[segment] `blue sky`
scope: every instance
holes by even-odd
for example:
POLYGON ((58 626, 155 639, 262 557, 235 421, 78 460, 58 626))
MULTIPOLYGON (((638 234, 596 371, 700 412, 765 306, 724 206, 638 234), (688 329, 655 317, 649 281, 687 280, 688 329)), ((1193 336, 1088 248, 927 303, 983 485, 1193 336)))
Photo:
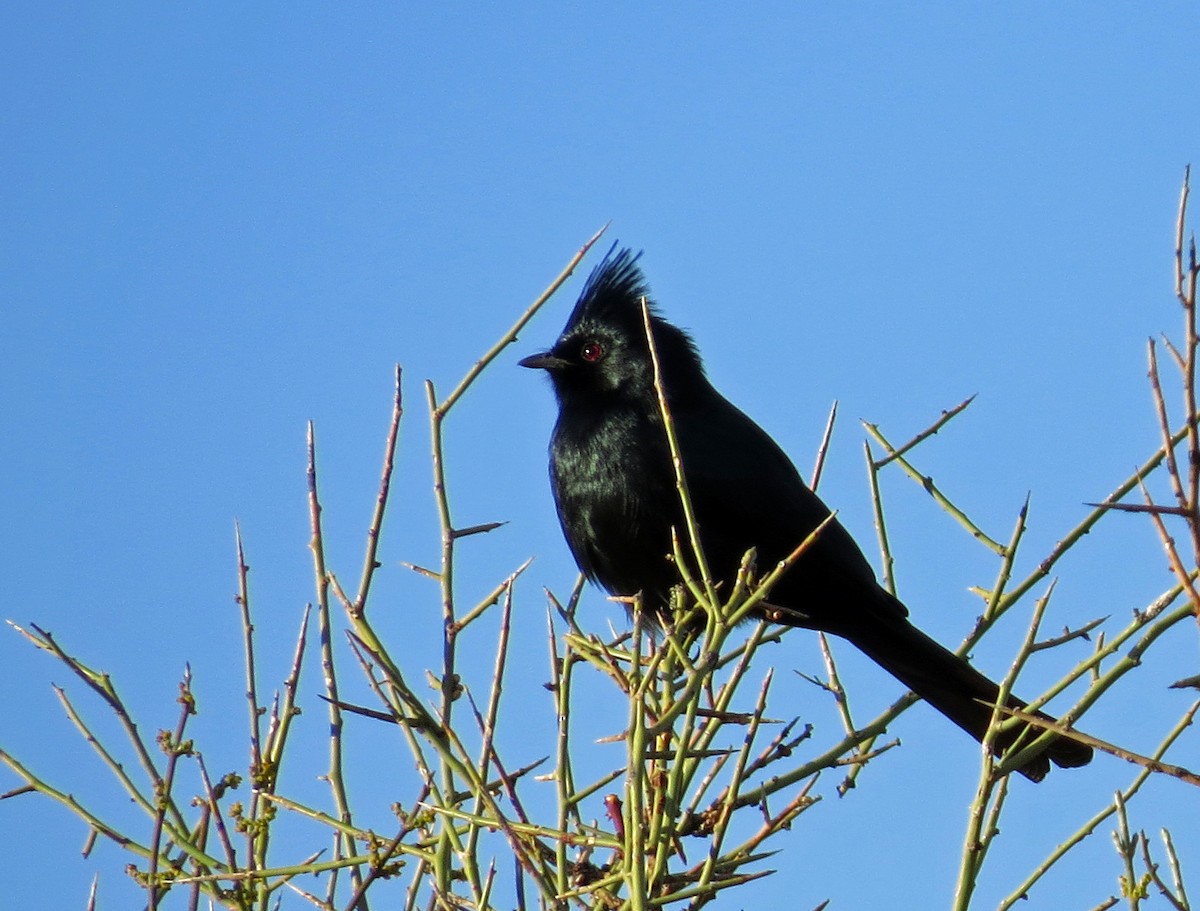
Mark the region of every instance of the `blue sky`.
MULTIPOLYGON (((717 386, 768 429, 807 471, 832 400, 842 411, 822 492, 874 556, 859 418, 903 439, 973 392, 976 404, 923 452, 924 465, 995 536, 1006 537, 1026 492, 1034 493, 1025 570, 1157 445, 1145 374, 1145 337, 1178 327, 1171 286, 1174 221, 1183 166, 1200 158, 1195 99, 1196 18, 1191 4, 761 4, 752 8, 531 4, 519 10, 459 5, 9 5, 0 15, 0 294, 3 322, 0 555, 9 590, 4 617, 42 625, 117 681, 147 731, 172 723, 175 680, 190 662, 210 736, 242 715, 233 547, 235 517, 247 538, 266 687, 283 678, 302 607, 312 596, 304 481, 304 422, 316 421, 332 568, 356 578, 389 414, 393 364, 403 365, 406 413, 379 593, 396 632, 418 641, 436 625, 436 593, 400 566, 437 560, 422 379, 446 393, 598 227, 637 248, 664 314, 693 331, 717 386)), ((773 862, 787 870, 745 894, 745 905, 945 907, 977 761, 970 742, 919 706, 896 725, 904 744, 853 795, 805 816, 773 862)), ((553 515, 544 466, 554 402, 543 381, 514 364, 556 337, 580 283, 577 277, 495 364, 447 426, 453 502, 461 522, 509 521, 467 553, 463 597, 483 591, 535 554, 518 608, 524 627, 527 712, 544 711, 543 585, 566 592, 575 575, 553 515)), ((885 486, 902 595, 924 629, 957 642, 979 609, 967 587, 991 584, 996 568, 899 472, 885 486)), ((28 797, 0 804, 0 875, 15 906, 80 907, 96 870, 105 908, 136 902, 114 849, 81 863, 82 828, 58 808, 28 797)), ((62 670, 11 631, 0 637, 0 744, 98 808, 128 812, 59 710, 49 683, 68 683, 62 670)), ((1063 565, 1053 627, 1111 613, 1118 623, 1171 583, 1149 524, 1118 516, 1063 565)), ((1104 759, 1017 794, 978 907, 993 906, 1038 859, 1132 776, 1104 759)), ((1096 733, 1148 752, 1188 701, 1163 683, 1195 672, 1195 630, 1188 630, 1090 721, 1096 733)), ((1104 832, 1036 894, 1030 908, 1091 907, 1114 889, 1119 868, 1104 832)), ((1182 784, 1151 787, 1133 824, 1170 827, 1200 864, 1182 784)), ((360 800, 396 800, 382 769, 408 770, 400 746, 376 742, 360 800)), ((846 654, 866 706, 887 704, 899 688, 846 654)), ((796 633, 775 659, 781 668, 818 669, 812 638, 796 633)), ((836 724, 810 690, 798 685, 796 711, 836 724)), ((319 743, 318 674, 308 674, 308 720, 319 743)), ((597 628, 618 615, 594 590, 587 595, 597 628)), ((994 674, 1006 657, 1002 644, 976 656, 994 674)), ((244 762, 242 742, 226 744, 225 766, 244 762)), ((1035 684, 1056 679, 1049 664, 1030 673, 1035 684)), ((1197 752, 1194 733, 1180 747, 1178 762, 1197 752)))

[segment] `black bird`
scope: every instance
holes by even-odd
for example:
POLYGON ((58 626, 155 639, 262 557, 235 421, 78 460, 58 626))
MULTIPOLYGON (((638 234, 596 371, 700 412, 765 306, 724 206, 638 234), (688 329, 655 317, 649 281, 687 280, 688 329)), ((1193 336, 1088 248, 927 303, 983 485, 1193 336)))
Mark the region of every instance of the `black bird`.
MULTIPOLYGON (((673 526, 683 535, 685 526, 655 388, 641 305, 649 291, 634 253, 614 248, 593 271, 559 339, 550 350, 521 360, 520 365, 549 372, 560 410, 550 444, 550 477, 562 530, 577 563, 588 578, 616 596, 642 595, 645 606, 661 616, 680 575, 669 556, 673 526)), ((831 513, 772 438, 711 386, 691 336, 663 319, 652 305, 651 323, 660 369, 704 552, 714 579, 731 582, 746 552, 755 547, 759 566, 771 567, 788 555, 831 513)), ((912 625, 906 607, 877 583, 872 569, 848 532, 835 519, 773 588, 771 620, 843 636, 977 740, 984 738, 998 694, 997 685, 912 625)), ((1092 760, 1091 748, 1058 737, 1019 770, 1034 782, 1043 779, 1052 761, 1061 767, 1079 767, 1092 760)), ((997 751, 1004 751, 1024 732, 1018 728, 998 738, 997 751)), ((1025 704, 1013 696, 1007 705, 1019 709, 1025 704)))

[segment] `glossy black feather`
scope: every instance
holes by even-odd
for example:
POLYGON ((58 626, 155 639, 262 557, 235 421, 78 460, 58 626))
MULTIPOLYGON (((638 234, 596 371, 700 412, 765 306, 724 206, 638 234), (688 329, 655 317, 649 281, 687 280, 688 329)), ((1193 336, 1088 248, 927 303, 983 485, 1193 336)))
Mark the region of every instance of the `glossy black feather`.
MULTIPOLYGON (((670 559, 672 529, 685 527, 660 414, 641 306, 650 294, 635 253, 613 249, 591 274, 561 336, 549 351, 524 359, 521 365, 548 370, 560 408, 550 447, 550 475, 560 523, 573 556, 588 578, 612 593, 627 596, 642 593, 649 608, 660 612, 679 574, 670 559)), ((706 558, 715 579, 731 581, 746 551, 757 548, 759 566, 769 567, 783 559, 829 515, 829 509, 806 485, 787 456, 767 433, 716 391, 708 379, 691 337, 665 320, 651 304, 652 332, 706 558)), ((772 591, 771 602, 787 610, 790 622, 845 637, 978 740, 986 732, 998 686, 907 622, 907 608, 878 585, 871 567, 847 531, 835 520, 772 591)), ((1061 738, 1020 770, 1039 781, 1053 763, 1068 767, 1087 764, 1092 750, 1061 738)), ((1014 741, 1015 733, 1001 739, 1001 749, 1014 741)))

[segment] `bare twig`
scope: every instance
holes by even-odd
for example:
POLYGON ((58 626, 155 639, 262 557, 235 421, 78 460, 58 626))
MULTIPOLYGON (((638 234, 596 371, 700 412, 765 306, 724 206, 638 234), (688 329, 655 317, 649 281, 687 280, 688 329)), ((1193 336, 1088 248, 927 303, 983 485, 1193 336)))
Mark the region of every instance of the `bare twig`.
POLYGON ((814 491, 818 489, 826 457, 831 440, 838 409, 838 403, 836 399, 832 404, 817 452, 814 464, 810 486, 814 491))

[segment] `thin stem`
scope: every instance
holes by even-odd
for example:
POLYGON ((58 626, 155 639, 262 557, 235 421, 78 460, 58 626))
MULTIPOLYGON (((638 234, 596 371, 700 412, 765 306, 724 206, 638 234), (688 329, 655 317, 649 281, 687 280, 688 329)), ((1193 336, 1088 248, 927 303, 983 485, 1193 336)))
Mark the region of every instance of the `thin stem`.
POLYGON ((833 431, 838 409, 838 401, 834 400, 831 406, 821 441, 818 448, 811 479, 810 487, 814 492, 818 489, 833 431))
POLYGON ((688 489, 685 470, 665 389, 662 382, 661 369, 654 337, 648 301, 643 298, 641 306, 645 333, 653 368, 654 385, 673 468, 678 492, 689 540, 708 604, 716 605, 717 601, 716 591, 703 550, 699 534, 699 530, 688 489))
POLYGON ((401 380, 402 372, 400 365, 396 365, 393 410, 386 442, 381 478, 374 511, 368 530, 367 545, 362 573, 352 613, 360 616, 365 610, 370 588, 375 572, 380 566, 377 555, 382 526, 388 500, 401 418, 403 413, 401 380))
POLYGON ((578 251, 559 275, 535 301, 526 310, 515 323, 468 371, 459 384, 441 404, 438 409, 443 413, 448 412, 467 390, 483 370, 510 344, 515 341, 519 332, 570 276, 591 248, 609 227, 607 222, 578 251))
MULTIPOLYGON (((349 824, 352 818, 345 785, 342 735, 344 723, 340 707, 340 696, 332 645, 332 624, 329 601, 330 574, 326 568, 317 477, 315 431, 309 421, 307 439, 307 479, 311 530, 310 549, 312 553, 316 588, 316 599, 321 659, 330 720, 329 747, 329 767, 327 778, 338 815, 344 823, 349 824)), ((342 834, 335 841, 338 856, 357 854, 357 848, 353 839, 342 834)), ((356 888, 362 879, 357 868, 350 868, 351 878, 356 888)), ((265 863, 265 854, 260 854, 259 863, 265 863)))

